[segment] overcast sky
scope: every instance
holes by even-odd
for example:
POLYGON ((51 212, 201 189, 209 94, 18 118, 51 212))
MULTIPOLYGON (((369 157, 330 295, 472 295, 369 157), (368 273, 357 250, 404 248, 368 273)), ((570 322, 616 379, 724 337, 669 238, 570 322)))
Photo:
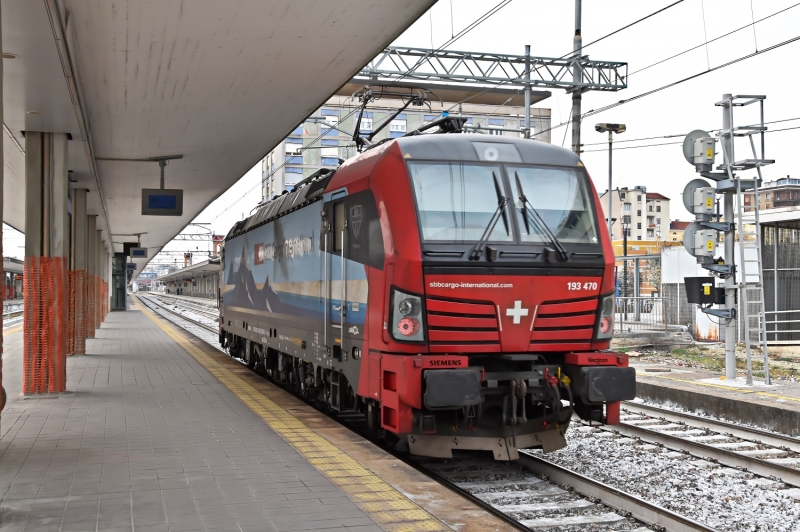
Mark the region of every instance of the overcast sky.
MULTIPOLYGON (((795 4, 791 1, 709 0, 688 0, 583 50, 592 59, 628 62, 631 75, 627 89, 614 93, 590 92, 583 95, 583 112, 643 93, 800 35, 800 6, 791 9, 737 33, 639 73, 635 71, 795 4)), ((585 119, 582 129, 583 159, 600 193, 608 187, 607 135, 594 132, 595 122, 619 122, 627 124, 627 132, 617 137, 619 141, 685 133, 695 129, 721 128, 721 108, 713 106, 724 93, 766 94, 765 121, 800 117, 797 93, 797 68, 800 40, 585 119)), ((574 29, 574 3, 568 0, 551 1, 515 0, 448 48, 458 50, 524 54, 524 46, 530 43, 533 56, 558 57, 571 52, 574 29)), ((615 148, 613 187, 641 185, 672 198, 673 219, 689 219, 679 199, 684 184, 695 177, 693 168, 683 158, 680 144, 631 149, 619 148, 682 141, 682 137, 636 142, 620 142, 615 148)), ((395 42, 399 45, 437 48, 499 2, 463 0, 441 0, 395 42)), ((582 41, 588 43, 674 2, 671 1, 596 0, 583 2, 582 41)), ((198 221, 213 221, 216 230, 222 233, 260 200, 260 167, 255 168, 198 217, 198 221)), ((766 180, 800 173, 791 162, 791 146, 800 140, 800 129, 766 135, 767 156, 778 162, 764 170, 766 180)), ((554 89, 552 97, 537 104, 552 109, 553 126, 569 119, 572 96, 554 89)), ((552 143, 571 147, 570 128, 562 127, 552 131, 552 143)), ((748 110, 742 110, 740 125, 758 118, 748 110)), ((772 129, 800 126, 800 120, 771 125, 772 129)), ((744 144, 737 146, 737 159, 747 156, 744 144)))
MULTIPOLYGON (((670 9, 583 50, 592 59, 628 62, 630 77, 627 89, 614 93, 590 92, 583 95, 583 112, 638 95, 800 35, 800 5, 750 27, 679 57, 635 74, 640 69, 740 27, 792 6, 795 2, 780 0, 686 0, 670 9)), ((800 40, 657 93, 585 119, 582 129, 583 159, 600 193, 608 188, 607 136, 593 131, 596 122, 618 122, 627 124, 627 132, 617 137, 618 141, 687 133, 694 129, 721 128, 721 109, 713 105, 725 94, 766 94, 765 121, 800 118, 797 91, 797 69, 800 40)), ((448 49, 523 54, 525 45, 530 43, 533 56, 558 57, 571 52, 574 27, 574 2, 567 0, 549 1, 513 0, 508 5, 452 45, 448 49)), ((621 150, 630 146, 682 141, 682 137, 615 144, 613 187, 643 185, 672 199, 672 219, 690 219, 679 200, 684 184, 695 177, 694 170, 683 158, 680 144, 621 150)), ((394 44, 437 48, 500 1, 440 0, 429 12, 418 20, 394 44)), ((583 2, 582 35, 586 44, 674 2, 672 1, 596 0, 583 2)), ((224 235, 234 222, 247 215, 260 199, 260 165, 255 167, 195 219, 210 224, 214 231, 224 235)), ((800 173, 791 162, 792 146, 800 140, 800 129, 766 135, 766 155, 778 162, 764 170, 766 180, 800 173)), ((553 96, 537 105, 552 109, 553 126, 569 119, 571 96, 553 88, 553 96)), ((552 131, 552 142, 570 148, 571 132, 563 126, 552 131)), ((755 107, 736 116, 740 125, 756 119, 755 107)), ((166 249, 205 248, 204 244, 169 243, 166 249)), ((799 120, 771 125, 771 130, 800 126, 799 120)), ((737 147, 737 160, 747 156, 744 143, 737 147)))

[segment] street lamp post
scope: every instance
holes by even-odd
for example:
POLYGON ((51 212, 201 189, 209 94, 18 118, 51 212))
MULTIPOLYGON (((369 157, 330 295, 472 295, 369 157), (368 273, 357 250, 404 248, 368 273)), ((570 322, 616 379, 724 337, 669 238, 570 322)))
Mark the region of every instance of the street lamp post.
POLYGON ((609 158, 609 168, 608 177, 609 181, 608 190, 608 232, 613 241, 611 221, 612 213, 612 199, 611 195, 612 187, 612 159, 613 133, 621 134, 626 131, 626 124, 602 123, 595 124, 595 130, 598 132, 608 132, 609 158))
MULTIPOLYGON (((626 297, 628 292, 627 288, 628 282, 628 261, 623 259, 623 276, 622 297, 624 308, 624 321, 627 321, 628 306, 626 297)), ((627 235, 629 224, 623 215, 622 230, 623 228, 623 256, 627 258, 627 235)))

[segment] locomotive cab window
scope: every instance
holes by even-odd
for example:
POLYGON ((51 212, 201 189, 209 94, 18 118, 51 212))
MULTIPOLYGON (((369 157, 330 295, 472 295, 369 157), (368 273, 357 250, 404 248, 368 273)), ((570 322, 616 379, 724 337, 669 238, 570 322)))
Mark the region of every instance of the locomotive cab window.
MULTIPOLYGON (((502 180, 502 172, 500 166, 457 163, 413 162, 408 165, 416 199, 423 241, 478 241, 489 224, 498 208, 499 199, 507 195, 502 180)), ((488 241, 501 242, 513 242, 513 232, 509 224, 508 206, 500 221, 494 227, 488 241)))
POLYGON ((542 221, 558 240, 565 243, 588 243, 595 244, 599 243, 594 211, 586 181, 586 176, 570 168, 517 166, 508 166, 507 170, 511 184, 514 206, 518 221, 523 242, 547 242, 547 231, 541 225, 542 221))
POLYGON ((343 235, 345 224, 345 207, 343 202, 339 202, 334 205, 334 251, 338 252, 342 250, 343 246, 343 235))

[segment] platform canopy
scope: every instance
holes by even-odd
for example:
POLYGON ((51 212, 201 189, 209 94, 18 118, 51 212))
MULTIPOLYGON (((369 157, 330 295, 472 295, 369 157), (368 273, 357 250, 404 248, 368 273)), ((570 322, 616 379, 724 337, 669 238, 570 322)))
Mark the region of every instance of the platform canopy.
MULTIPOLYGON (((431 7, 435 0, 147 0, 1 0, 4 61, 4 221, 25 232, 24 170, 25 130, 71 134, 68 151, 72 187, 89 189, 88 213, 96 215, 106 243, 113 242, 114 251, 123 251, 122 241, 136 241, 135 233, 143 233, 140 244, 153 256, 208 205, 234 183, 395 38, 431 7), (141 159, 176 154, 184 155, 166 166, 166 188, 184 188, 182 217, 141 216, 141 189, 159 187, 159 163, 108 159, 141 159)), ((140 260, 137 273, 147 261, 140 260)))

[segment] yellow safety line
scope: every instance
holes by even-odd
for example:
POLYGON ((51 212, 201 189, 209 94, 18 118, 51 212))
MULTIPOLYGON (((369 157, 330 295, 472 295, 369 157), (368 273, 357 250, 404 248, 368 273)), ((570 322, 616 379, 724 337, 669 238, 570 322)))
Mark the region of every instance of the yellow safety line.
POLYGON ((451 529, 362 465, 304 424, 221 364, 208 354, 190 342, 173 328, 172 324, 167 325, 141 304, 137 303, 137 307, 152 321, 233 393, 331 482, 344 492, 357 505, 385 530, 400 531, 446 531, 451 529))
POLYGON ((4 336, 12 334, 19 332, 23 329, 23 326, 19 326, 13 327, 6 329, 2 331, 3 336, 4 336))
POLYGON ((653 375, 649 374, 645 376, 649 378, 651 377, 692 384, 702 386, 721 389, 728 391, 734 391, 744 394, 765 396, 768 397, 791 401, 800 402, 800 398, 762 392, 717 384, 700 382, 686 379, 682 379, 660 375, 653 375))

